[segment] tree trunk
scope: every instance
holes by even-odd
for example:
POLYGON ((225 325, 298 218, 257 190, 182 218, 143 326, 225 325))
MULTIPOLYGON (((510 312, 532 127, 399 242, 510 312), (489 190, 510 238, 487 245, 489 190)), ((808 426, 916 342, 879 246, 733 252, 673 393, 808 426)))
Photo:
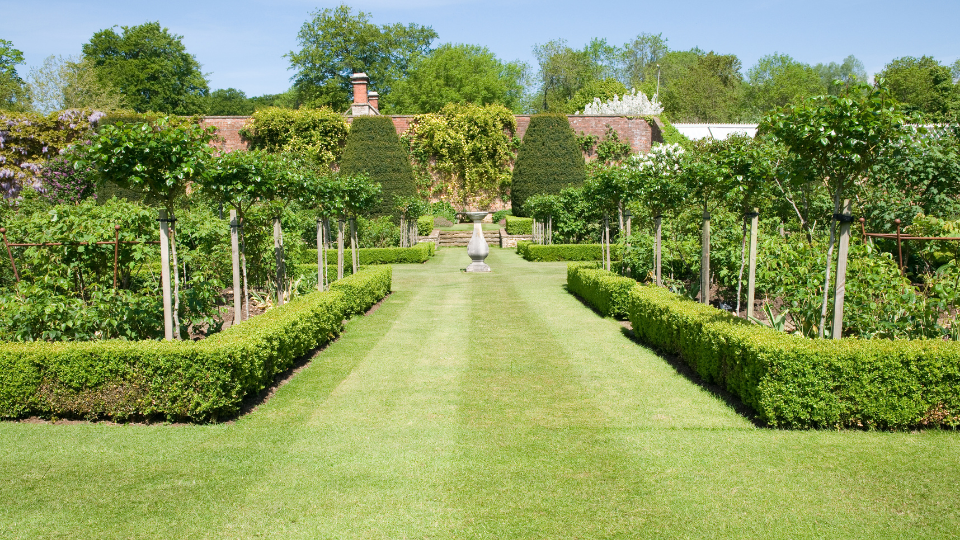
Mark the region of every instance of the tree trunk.
POLYGON ((654 261, 655 282, 657 286, 662 286, 662 258, 661 254, 662 244, 662 216, 658 213, 655 217, 655 238, 654 261))
POLYGON ((740 308, 742 288, 742 282, 743 272, 746 265, 746 251, 747 237, 746 216, 743 216, 742 229, 741 252, 741 260, 738 274, 736 309, 735 313, 739 318, 740 314, 740 308))
POLYGON ((239 235, 239 223, 236 209, 231 209, 229 214, 230 218, 230 225, 232 260, 233 293, 234 315, 233 324, 239 324, 242 320, 242 300, 240 262, 239 235))
POLYGON ((173 294, 173 307, 172 314, 174 329, 174 337, 178 340, 182 340, 179 321, 179 286, 180 284, 178 259, 176 245, 176 220, 172 211, 169 210, 170 220, 173 225, 170 231, 171 265, 172 263, 174 289, 173 294))
POLYGON ((704 204, 702 239, 701 279, 701 295, 702 303, 710 305, 710 221, 711 217, 704 204))
POLYGON ((337 280, 343 279, 344 273, 344 235, 345 221, 339 218, 338 223, 337 248, 338 252, 337 255, 338 275, 337 280))
POLYGON ((754 208, 751 215, 750 244, 749 261, 748 284, 748 298, 747 313, 748 319, 754 315, 755 292, 757 253, 758 229, 758 208, 754 208))
MULTIPOLYGON (((825 335, 825 329, 828 306, 830 277, 832 262, 832 256, 836 239, 836 219, 831 219, 831 229, 830 240, 826 263, 820 324, 818 331, 818 337, 822 339, 825 335)), ((840 209, 840 196, 842 188, 842 183, 834 195, 834 214, 838 214, 840 209)))
POLYGON ((350 241, 352 261, 352 273, 356 274, 359 269, 358 240, 357 235, 356 218, 350 218, 350 241))
POLYGON ((282 306, 284 302, 285 282, 283 254, 283 246, 281 222, 279 217, 274 217, 274 244, 276 268, 277 307, 282 306))

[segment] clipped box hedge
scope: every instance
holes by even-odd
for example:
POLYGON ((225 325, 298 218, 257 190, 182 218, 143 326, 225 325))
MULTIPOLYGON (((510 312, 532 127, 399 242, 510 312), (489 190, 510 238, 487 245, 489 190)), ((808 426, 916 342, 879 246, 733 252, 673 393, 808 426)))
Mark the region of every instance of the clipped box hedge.
MULTIPOLYGON (((422 263, 435 255, 436 245, 433 241, 419 243, 414 246, 406 248, 359 248, 359 261, 361 266, 383 264, 422 263)), ((317 249, 303 249, 299 263, 317 265, 317 249)), ((328 262, 332 262, 336 266, 337 249, 328 249, 327 254, 328 262)), ((350 266, 350 250, 345 248, 345 266, 350 266)))
MULTIPOLYGON (((534 262, 585 261, 599 261, 603 259, 601 244, 560 244, 542 245, 527 241, 517 241, 517 253, 526 260, 534 262)), ((615 260, 620 259, 620 246, 614 244, 611 248, 611 257, 615 260)))
POLYGON ((589 262, 574 262, 567 265, 567 286, 569 292, 581 298, 601 314, 623 320, 628 319, 629 293, 637 283, 634 279, 621 276, 599 268, 599 263, 589 262))
POLYGON ((332 291, 312 293, 198 342, 140 341, 0 343, 0 418, 17 418, 34 415, 46 417, 78 417, 92 419, 162 418, 171 421, 212 421, 239 413, 244 398, 262 390, 299 358, 334 339, 341 332, 343 320, 351 313, 362 312, 390 291, 391 269, 386 266, 367 269, 338 282, 332 291))
POLYGON ((417 220, 417 228, 419 236, 429 236, 432 232, 434 228, 434 216, 430 215, 420 216, 417 220))
POLYGON ((935 340, 896 341, 847 338, 840 340, 812 340, 776 331, 764 326, 754 325, 725 312, 684 299, 662 288, 638 285, 630 291, 629 318, 638 339, 665 352, 678 354, 702 377, 725 388, 755 410, 760 420, 773 427, 794 428, 836 428, 905 429, 928 426, 957 427, 960 422, 960 343, 935 340))
POLYGON ((510 235, 532 235, 533 218, 510 216, 509 215, 504 217, 506 222, 505 227, 506 233, 510 235))

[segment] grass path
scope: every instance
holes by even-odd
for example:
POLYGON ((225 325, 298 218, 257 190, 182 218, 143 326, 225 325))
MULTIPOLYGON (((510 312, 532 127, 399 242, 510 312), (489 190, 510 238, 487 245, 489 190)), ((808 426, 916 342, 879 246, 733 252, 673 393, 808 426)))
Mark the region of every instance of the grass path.
POLYGON ((349 322, 345 333, 263 406, 232 424, 207 426, 145 426, 0 424, 0 538, 960 538, 960 436, 956 433, 789 432, 757 429, 722 400, 687 379, 659 357, 628 339, 616 321, 599 317, 564 291, 565 265, 525 262, 507 250, 492 250, 488 262, 496 272, 484 275, 458 272, 469 262, 463 249, 444 249, 425 265, 395 265, 394 294, 372 315, 349 322))

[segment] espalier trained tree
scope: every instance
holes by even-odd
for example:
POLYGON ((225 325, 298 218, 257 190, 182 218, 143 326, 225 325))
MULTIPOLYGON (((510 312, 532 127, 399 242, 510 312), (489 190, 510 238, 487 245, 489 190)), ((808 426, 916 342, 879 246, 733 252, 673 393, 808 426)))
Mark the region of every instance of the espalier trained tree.
MULTIPOLYGON (((213 128, 206 128, 194 123, 171 123, 169 118, 163 117, 154 122, 129 124, 121 122, 101 128, 88 147, 84 147, 84 157, 76 162, 76 168, 92 167, 97 171, 101 182, 111 182, 121 187, 143 193, 148 200, 152 199, 165 210, 160 219, 175 224, 174 205, 177 199, 184 195, 189 182, 205 175, 212 148, 209 144, 214 135, 213 128)), ((172 311, 173 327, 176 337, 180 339, 179 308, 179 275, 175 235, 171 243, 172 264, 174 269, 174 303, 172 311)))
POLYGON ((540 114, 532 117, 517 155, 511 183, 511 197, 514 214, 523 217, 528 215, 524 205, 527 198, 537 194, 559 193, 564 187, 582 185, 586 177, 585 162, 573 131, 566 116, 559 114, 540 114))
POLYGON ((393 203, 397 197, 410 197, 416 195, 416 186, 412 168, 406 150, 402 147, 391 118, 384 116, 355 117, 349 132, 340 165, 341 172, 347 177, 367 176, 370 181, 380 184, 382 191, 382 196, 378 205, 362 209, 377 215, 396 215, 397 211, 393 203))

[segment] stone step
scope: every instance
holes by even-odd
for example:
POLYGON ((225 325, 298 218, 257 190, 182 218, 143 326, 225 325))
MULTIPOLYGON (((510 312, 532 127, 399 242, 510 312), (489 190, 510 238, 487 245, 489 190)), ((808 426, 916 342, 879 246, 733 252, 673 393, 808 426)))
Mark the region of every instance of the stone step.
MULTIPOLYGON (((454 247, 467 246, 473 234, 473 231, 436 231, 439 233, 437 237, 438 247, 454 247)), ((484 237, 488 245, 495 247, 499 247, 500 241, 500 231, 483 231, 484 237)))

